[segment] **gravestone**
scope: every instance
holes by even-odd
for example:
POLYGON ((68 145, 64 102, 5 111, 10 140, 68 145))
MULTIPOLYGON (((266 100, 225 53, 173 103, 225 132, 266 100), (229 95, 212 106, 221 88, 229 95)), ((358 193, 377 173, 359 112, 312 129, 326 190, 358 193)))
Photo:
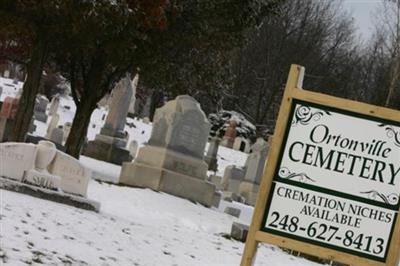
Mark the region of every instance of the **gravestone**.
POLYGON ((229 206, 225 208, 224 213, 225 213, 232 216, 239 218, 241 213, 241 209, 230 206, 229 206))
POLYGON ((237 124, 238 123, 234 120, 230 120, 229 123, 229 125, 226 130, 222 141, 221 144, 221 145, 226 147, 228 148, 232 148, 237 134, 236 130, 237 124))
POLYGON ((50 137, 49 139, 53 142, 57 144, 62 145, 63 143, 63 138, 64 132, 62 126, 58 126, 60 127, 53 128, 53 130, 51 132, 50 137))
POLYGON ((47 117, 48 119, 46 112, 47 106, 49 102, 47 98, 46 97, 42 95, 38 95, 36 98, 36 101, 34 109, 34 114, 35 120, 37 120, 44 123, 47 123, 47 117))
POLYGON ((215 185, 217 190, 223 190, 222 183, 222 176, 218 176, 218 175, 213 174, 208 177, 208 181, 215 185))
POLYGON ((24 175, 22 181, 31 184, 46 188, 58 190, 61 186, 61 177, 56 175, 52 175, 48 172, 47 168, 56 155, 57 151, 54 144, 50 142, 46 141, 41 141, 36 147, 36 153, 35 164, 34 162, 35 167, 27 170, 24 175))
POLYGON ((129 137, 124 129, 131 99, 133 95, 132 83, 128 73, 127 76, 118 83, 112 92, 111 98, 111 102, 109 106, 109 112, 104 125, 100 132, 100 134, 96 135, 95 140, 88 142, 83 152, 84 155, 95 159, 120 165, 124 162, 131 161, 132 159, 129 152, 126 148, 129 137))
POLYGON ((128 117, 129 117, 133 118, 135 113, 136 94, 136 91, 139 79, 139 75, 137 74, 136 74, 132 82, 132 86, 133 92, 129 107, 128 112, 128 117))
POLYGON ((53 115, 57 114, 57 112, 59 107, 60 101, 60 97, 57 93, 57 95, 53 97, 50 104, 49 115, 53 116, 53 115))
POLYGON ((230 234, 233 239, 243 242, 246 242, 247 236, 249 230, 249 226, 241 223, 235 222, 232 225, 231 230, 231 234, 230 234))
POLYGON ((66 142, 71 130, 72 124, 71 122, 66 122, 63 127, 63 143, 65 143, 66 142))
POLYGON ((2 105, 0 112, 0 142, 4 142, 8 140, 13 128, 14 124, 14 120, 16 116, 18 108, 18 105, 19 99, 10 97, 6 97, 2 105))
POLYGON ((0 116, 4 118, 10 119, 14 119, 16 116, 18 108, 18 104, 19 100, 17 98, 9 97, 10 96, 6 97, 4 101, 0 112, 0 116))
POLYGON ((6 143, 4 144, 0 144, 0 160, 1 164, 0 171, 0 176, 11 178, 20 181, 24 178, 25 172, 31 169, 34 169, 37 150, 36 145, 23 143, 6 143))
POLYGON ((53 129, 57 128, 59 120, 59 116, 58 114, 54 114, 51 119, 48 127, 46 133, 45 138, 50 140, 51 136, 53 129))
POLYGON ((140 117, 144 118, 148 118, 150 115, 150 111, 152 102, 152 98, 153 97, 150 96, 146 97, 146 100, 144 105, 141 111, 140 116, 140 117))
POLYGON ((205 157, 205 160, 208 165, 208 170, 210 170, 216 172, 217 172, 218 168, 218 162, 217 157, 220 140, 220 138, 216 137, 212 137, 209 143, 209 147, 207 153, 205 157))
POLYGON ((132 140, 129 145, 129 151, 132 158, 134 159, 136 156, 138 148, 138 144, 137 141, 133 140, 132 140))
POLYGON ((21 182, 27 182, 42 187, 58 189, 64 192, 86 197, 88 184, 91 176, 91 171, 86 168, 76 159, 62 152, 56 150, 54 143, 47 141, 40 141, 37 145, 29 143, 12 143, 12 142, 0 144, 0 159, 1 163, 0 172, 0 176, 15 180, 21 182))
POLYGON ((231 192, 237 194, 239 194, 239 187, 243 180, 246 172, 245 169, 238 167, 234 165, 229 165, 231 166, 226 167, 224 173, 223 179, 222 180, 222 184, 223 190, 231 192))
POLYGON ((106 107, 109 102, 110 94, 106 94, 98 103, 97 105, 100 107, 106 108, 106 107))
POLYGON ((267 142, 261 138, 258 138, 256 142, 252 147, 252 153, 248 157, 245 164, 246 168, 246 173, 243 181, 240 185, 239 190, 239 194, 245 198, 247 204, 254 206, 255 205, 257 193, 260 185, 264 170, 265 164, 269 149, 269 146, 267 142))
POLYGON ((251 146, 249 141, 247 139, 240 137, 236 137, 232 148, 235 150, 241 151, 247 153, 251 152, 250 151, 251 146))
POLYGON ((215 189, 216 186, 206 181, 208 166, 204 160, 204 152, 210 128, 210 124, 207 119, 198 102, 188 95, 178 96, 175 100, 167 102, 164 106, 156 110, 153 123, 153 127, 150 139, 144 147, 140 148, 137 157, 133 163, 124 163, 121 172, 119 183, 132 186, 150 188, 157 191, 161 191, 197 202, 207 206, 212 206, 215 189))

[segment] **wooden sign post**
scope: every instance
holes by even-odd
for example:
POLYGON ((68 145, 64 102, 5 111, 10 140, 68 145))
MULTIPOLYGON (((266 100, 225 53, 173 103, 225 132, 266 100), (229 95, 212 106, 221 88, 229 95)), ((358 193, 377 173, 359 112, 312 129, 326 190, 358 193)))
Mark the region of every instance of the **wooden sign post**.
POLYGON ((399 214, 400 180, 400 112, 388 109, 299 89, 303 68, 297 65, 292 65, 289 75, 264 176, 259 189, 258 196, 242 259, 241 266, 252 266, 256 255, 258 243, 264 242, 316 256, 357 266, 398 266, 400 249, 400 218, 399 214))

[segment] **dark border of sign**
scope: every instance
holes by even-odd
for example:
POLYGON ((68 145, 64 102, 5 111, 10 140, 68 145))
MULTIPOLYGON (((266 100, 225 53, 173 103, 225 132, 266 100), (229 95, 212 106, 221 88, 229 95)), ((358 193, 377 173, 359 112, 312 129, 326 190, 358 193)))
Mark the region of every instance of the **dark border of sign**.
POLYGON ((285 133, 279 154, 278 162, 276 166, 275 172, 268 199, 261 226, 261 231, 288 238, 324 247, 373 260, 381 262, 386 262, 387 257, 395 226, 400 205, 400 199, 398 202, 397 206, 392 205, 357 196, 312 185, 285 179, 279 178, 279 170, 283 157, 295 110, 296 104, 301 104, 323 110, 326 110, 354 117, 400 127, 400 122, 390 120, 368 115, 333 107, 315 103, 305 101, 300 99, 292 98, 291 109, 289 115, 288 121, 286 126, 285 133), (298 236, 292 234, 274 230, 265 227, 266 222, 275 188, 275 182, 285 183, 314 191, 333 195, 339 197, 349 199, 367 204, 392 210, 396 212, 393 222, 387 245, 385 254, 383 258, 345 248, 340 247, 311 239, 298 236))

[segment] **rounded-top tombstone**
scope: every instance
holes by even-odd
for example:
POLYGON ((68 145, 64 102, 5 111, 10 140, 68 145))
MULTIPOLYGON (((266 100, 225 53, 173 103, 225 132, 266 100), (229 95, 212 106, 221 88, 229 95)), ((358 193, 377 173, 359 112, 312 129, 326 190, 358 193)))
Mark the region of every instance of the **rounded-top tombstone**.
POLYGON ((202 110, 199 103, 193 98, 187 95, 183 95, 177 97, 174 101, 170 101, 156 111, 153 121, 153 128, 151 137, 149 141, 149 145, 159 146, 167 148, 171 150, 192 156, 203 160, 204 152, 211 126, 206 116, 202 110))

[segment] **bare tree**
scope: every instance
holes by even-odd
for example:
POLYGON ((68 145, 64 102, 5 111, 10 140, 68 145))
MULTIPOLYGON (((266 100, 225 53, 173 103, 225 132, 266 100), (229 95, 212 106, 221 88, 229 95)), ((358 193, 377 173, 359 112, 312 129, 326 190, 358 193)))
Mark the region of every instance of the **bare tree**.
POLYGON ((354 92, 358 85, 357 81, 352 78, 358 74, 356 66, 359 60, 359 50, 351 17, 342 10, 340 2, 331 1, 295 0, 286 2, 281 11, 280 16, 267 18, 259 29, 249 33, 250 41, 239 51, 235 66, 236 79, 235 84, 230 93, 234 97, 227 97, 224 103, 226 108, 238 110, 247 115, 247 118, 256 124, 272 127, 276 117, 288 71, 292 63, 297 63, 306 66, 308 75, 305 80, 306 86, 323 92, 340 96, 354 98, 360 94, 354 92))

